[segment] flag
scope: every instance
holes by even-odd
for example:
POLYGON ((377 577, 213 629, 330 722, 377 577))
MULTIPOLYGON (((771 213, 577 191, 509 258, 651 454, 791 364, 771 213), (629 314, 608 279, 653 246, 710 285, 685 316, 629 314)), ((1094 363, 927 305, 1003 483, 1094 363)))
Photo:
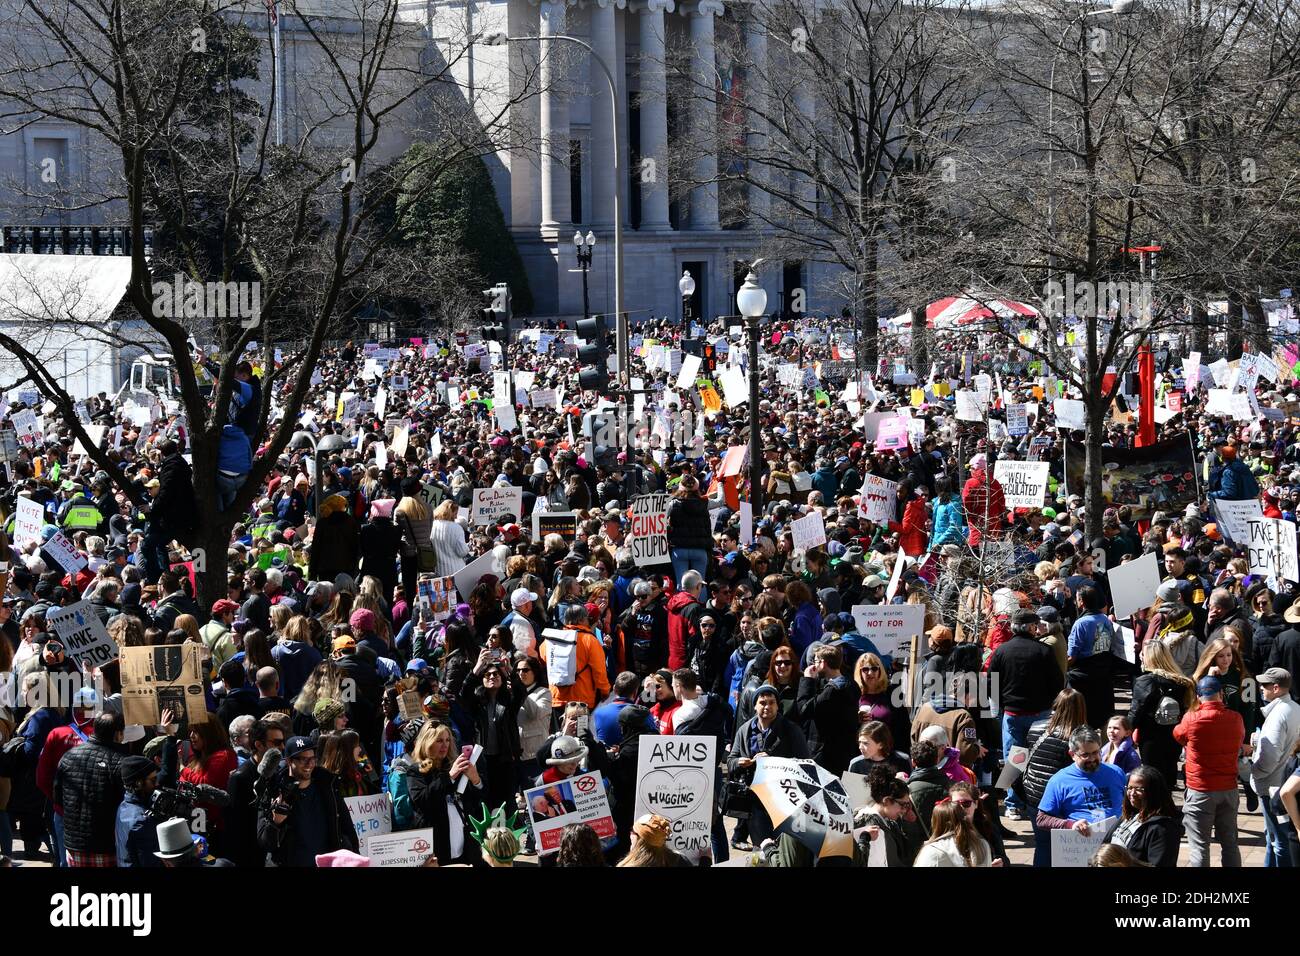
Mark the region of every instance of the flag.
POLYGON ((275 25, 278 21, 277 0, 265 0, 271 23, 275 25))

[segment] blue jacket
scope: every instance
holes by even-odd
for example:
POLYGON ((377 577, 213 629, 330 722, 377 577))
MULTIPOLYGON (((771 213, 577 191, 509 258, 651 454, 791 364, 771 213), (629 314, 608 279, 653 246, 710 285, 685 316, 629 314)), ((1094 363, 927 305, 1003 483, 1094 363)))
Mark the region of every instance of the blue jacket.
POLYGON ((298 695, 311 672, 322 659, 320 652, 310 645, 302 642, 282 642, 272 647, 272 656, 281 673, 282 696, 291 701, 298 695))
POLYGON ((25 739, 24 749, 29 766, 34 768, 50 732, 57 727, 68 722, 67 713, 51 707, 43 707, 34 713, 27 721, 22 734, 25 739))
POLYGON ((218 458, 218 469, 232 474, 245 475, 251 470, 252 459, 251 448, 246 434, 235 425, 227 424, 223 429, 218 458))
POLYGON ((148 813, 147 804, 136 794, 128 793, 118 808, 116 828, 117 867, 161 867, 162 863, 153 853, 158 850, 157 827, 159 821, 148 813))
POLYGON ((821 493, 829 506, 837 497, 842 483, 832 467, 823 467, 818 469, 813 473, 812 480, 813 488, 821 493))
POLYGON ((810 644, 820 639, 823 632, 822 617, 815 602, 806 602, 797 609, 790 631, 789 642, 796 652, 801 658, 810 644))
POLYGON ((960 545, 966 542, 968 534, 966 527, 960 498, 954 496, 948 503, 935 502, 933 506, 933 528, 930 544, 931 550, 937 550, 942 544, 951 544, 960 545))
POLYGON ((1219 489, 1209 492, 1208 497, 1212 499, 1233 500, 1248 500, 1259 496, 1258 483, 1248 467, 1237 458, 1226 465, 1221 473, 1219 489))

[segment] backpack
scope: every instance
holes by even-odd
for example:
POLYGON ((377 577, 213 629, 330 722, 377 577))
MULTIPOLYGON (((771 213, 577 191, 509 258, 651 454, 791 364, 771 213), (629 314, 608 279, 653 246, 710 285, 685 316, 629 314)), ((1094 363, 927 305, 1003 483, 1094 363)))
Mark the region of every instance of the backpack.
POLYGON ((1163 696, 1157 704, 1153 713, 1153 719, 1157 725, 1166 726, 1173 726, 1179 722, 1181 715, 1181 707, 1177 701, 1168 696, 1163 696))
POLYGON ((31 715, 14 730, 13 736, 0 747, 0 778, 19 778, 27 768, 26 749, 26 739, 23 734, 31 715))
POLYGON ((549 681, 552 685, 562 687, 572 686, 576 682, 577 670, 577 649, 578 641, 576 632, 547 629, 543 632, 547 645, 547 655, 546 668, 549 681))

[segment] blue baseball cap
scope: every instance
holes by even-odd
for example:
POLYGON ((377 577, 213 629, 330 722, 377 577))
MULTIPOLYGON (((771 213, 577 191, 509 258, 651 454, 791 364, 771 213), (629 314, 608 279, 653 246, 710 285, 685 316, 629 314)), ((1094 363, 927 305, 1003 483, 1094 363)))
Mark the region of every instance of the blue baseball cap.
POLYGON ((1200 679, 1197 684, 1197 695, 1201 698, 1209 698, 1219 694, 1222 690, 1222 682, 1217 676, 1205 676, 1200 679))
POLYGON ((417 658, 411 660, 406 667, 406 673, 416 672, 423 673, 429 669, 427 662, 423 659, 417 658))

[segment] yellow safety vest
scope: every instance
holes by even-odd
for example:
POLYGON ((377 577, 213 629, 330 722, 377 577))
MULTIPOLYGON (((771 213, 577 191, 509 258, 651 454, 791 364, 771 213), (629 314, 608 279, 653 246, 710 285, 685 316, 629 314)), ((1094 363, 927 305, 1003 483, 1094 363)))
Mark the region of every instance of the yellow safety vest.
POLYGON ((77 530, 93 530, 98 528, 102 521, 102 515, 94 505, 78 505, 70 509, 63 522, 63 528, 77 530))

